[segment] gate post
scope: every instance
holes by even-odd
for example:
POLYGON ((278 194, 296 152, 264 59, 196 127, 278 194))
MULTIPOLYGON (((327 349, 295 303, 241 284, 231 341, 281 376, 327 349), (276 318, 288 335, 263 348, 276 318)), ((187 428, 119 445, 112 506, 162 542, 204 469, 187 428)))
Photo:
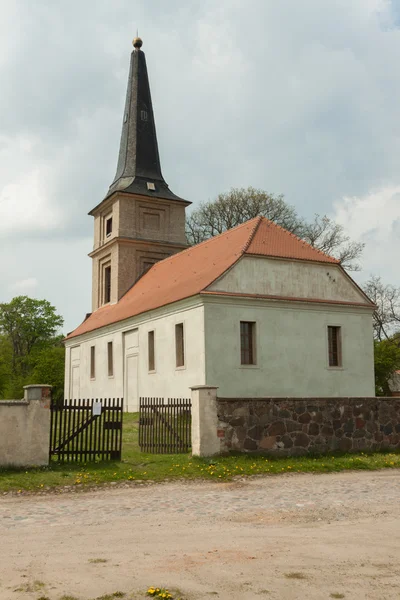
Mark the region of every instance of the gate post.
POLYGON ((39 465, 49 465, 50 431, 50 416, 51 394, 52 385, 33 384, 24 386, 24 400, 31 405, 34 412, 34 426, 32 430, 32 438, 30 444, 30 454, 33 463, 39 465))
POLYGON ((202 385, 191 387, 192 393, 192 455, 197 456, 212 456, 220 453, 221 449, 221 442, 217 435, 218 425, 217 402, 217 391, 218 387, 202 385))

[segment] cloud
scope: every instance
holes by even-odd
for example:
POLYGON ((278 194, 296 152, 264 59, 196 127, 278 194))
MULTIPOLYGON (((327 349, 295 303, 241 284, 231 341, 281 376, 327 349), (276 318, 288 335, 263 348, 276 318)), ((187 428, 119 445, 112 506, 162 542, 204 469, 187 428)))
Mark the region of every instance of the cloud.
POLYGON ((395 285, 400 286, 399 258, 400 254, 400 185, 386 187, 361 197, 345 197, 340 201, 336 202, 334 206, 333 218, 344 227, 352 239, 366 244, 363 258, 363 270, 356 278, 362 281, 366 280, 371 274, 381 275, 385 282, 395 285))
MULTIPOLYGON (((396 189, 400 184, 398 161, 400 151, 399 120, 400 73, 393 58, 400 54, 399 3, 386 0, 337 0, 333 2, 280 0, 205 0, 136 2, 133 10, 130 0, 56 3, 45 0, 17 0, 3 5, 0 26, 0 211, 2 256, 7 258, 0 267, 0 299, 7 298, 13 282, 33 278, 40 281, 40 294, 52 301, 67 319, 66 329, 72 329, 90 308, 90 252, 93 223, 87 212, 102 200, 115 174, 132 39, 138 26, 147 57, 163 172, 173 191, 195 203, 212 198, 233 186, 252 186, 283 194, 305 216, 339 210, 337 218, 363 212, 358 206, 376 190, 396 189), (336 199, 343 208, 332 208, 336 199)), ((382 267, 390 281, 396 276, 398 269, 389 259, 382 267)), ((380 268, 373 252, 370 263, 378 272, 380 268)))
POLYGON ((57 206, 51 206, 46 195, 45 183, 47 169, 44 167, 40 168, 36 167, 31 171, 26 172, 19 178, 5 185, 0 192, 0 220, 2 224, 2 232, 3 236, 9 235, 14 237, 27 231, 32 235, 48 230, 54 230, 61 222, 61 212, 57 206))
POLYGON ((14 296, 25 295, 30 296, 35 295, 35 291, 37 290, 39 283, 36 278, 32 277, 33 278, 29 278, 19 281, 17 281, 9 285, 9 292, 14 296))

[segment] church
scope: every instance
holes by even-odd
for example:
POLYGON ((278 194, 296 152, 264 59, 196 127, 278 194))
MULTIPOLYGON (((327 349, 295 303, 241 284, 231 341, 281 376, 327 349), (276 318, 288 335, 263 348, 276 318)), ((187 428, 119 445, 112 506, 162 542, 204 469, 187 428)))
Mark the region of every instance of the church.
POLYGON ((372 317, 374 305, 335 259, 325 254, 263 217, 258 217, 196 246, 188 247, 185 235, 185 210, 191 203, 172 193, 162 175, 146 61, 141 38, 134 38, 116 175, 104 199, 88 213, 94 218, 94 243, 92 253, 92 312, 66 339, 65 399, 123 397, 126 411, 138 411, 139 397, 189 397, 191 386, 206 385, 218 386, 219 397, 312 397, 375 396, 374 379, 372 317))

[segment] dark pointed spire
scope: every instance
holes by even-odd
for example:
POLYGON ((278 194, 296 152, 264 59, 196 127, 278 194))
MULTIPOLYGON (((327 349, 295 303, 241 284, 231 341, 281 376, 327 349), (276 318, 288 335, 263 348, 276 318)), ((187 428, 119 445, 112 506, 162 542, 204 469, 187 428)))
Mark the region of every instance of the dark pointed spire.
POLYGON ((145 55, 141 48, 143 41, 137 37, 133 41, 134 49, 131 56, 130 68, 126 100, 116 175, 108 191, 107 196, 116 191, 170 199, 181 200, 170 191, 162 175, 157 140, 145 55))

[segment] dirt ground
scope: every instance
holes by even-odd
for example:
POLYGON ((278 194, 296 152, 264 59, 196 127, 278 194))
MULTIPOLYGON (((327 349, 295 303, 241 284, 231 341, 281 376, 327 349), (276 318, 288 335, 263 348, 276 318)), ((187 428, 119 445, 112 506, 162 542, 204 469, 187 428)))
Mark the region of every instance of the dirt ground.
POLYGON ((85 600, 121 591, 129 597, 141 598, 148 586, 165 586, 179 589, 183 598, 190 600, 201 598, 240 599, 260 598, 286 600, 344 598, 354 600, 400 599, 400 473, 394 469, 377 472, 357 472, 323 475, 298 474, 256 478, 230 483, 174 483, 117 488, 85 493, 20 497, 7 495, 0 497, 0 600, 61 599, 63 595, 85 600))

